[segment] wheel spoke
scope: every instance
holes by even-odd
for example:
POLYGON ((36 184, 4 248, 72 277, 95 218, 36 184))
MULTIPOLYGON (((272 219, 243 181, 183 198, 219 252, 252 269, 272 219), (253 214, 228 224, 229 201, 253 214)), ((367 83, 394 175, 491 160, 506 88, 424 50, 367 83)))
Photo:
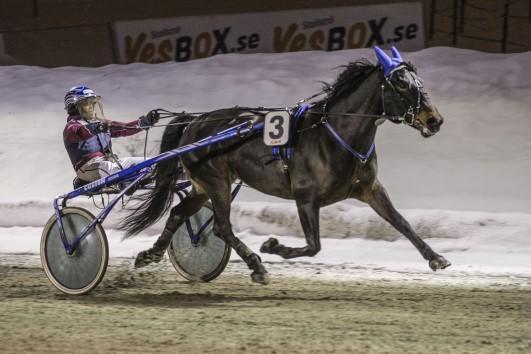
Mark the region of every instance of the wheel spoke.
MULTIPOLYGON (((212 222, 203 231, 200 236, 200 242, 196 245, 192 244, 186 225, 182 225, 175 233, 168 249, 168 253, 171 261, 177 271, 184 277, 189 280, 196 281, 210 281, 217 277, 224 269, 230 257, 230 247, 222 240, 216 237, 212 231, 212 222)), ((194 232, 196 232, 214 215, 209 207, 203 207, 199 212, 192 216, 189 220, 194 232)))
MULTIPOLYGON (((108 259, 108 249, 106 235, 101 226, 97 225, 79 244, 74 254, 68 255, 65 250, 60 237, 59 228, 54 215, 50 219, 45 227, 41 241, 41 258, 45 272, 52 284, 62 291, 69 294, 83 294, 88 292, 98 285, 105 273, 108 259)), ((71 207, 62 209, 62 220, 66 238, 71 243, 84 228, 92 222, 94 216, 84 209, 71 207)))

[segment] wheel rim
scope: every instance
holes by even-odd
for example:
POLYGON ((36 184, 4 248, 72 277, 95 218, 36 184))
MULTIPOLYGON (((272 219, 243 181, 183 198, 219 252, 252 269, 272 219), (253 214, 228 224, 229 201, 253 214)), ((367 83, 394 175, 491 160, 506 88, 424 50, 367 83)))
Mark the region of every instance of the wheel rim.
MULTIPOLYGON (((74 254, 70 255, 67 254, 61 241, 58 224, 55 220, 49 229, 44 245, 44 251, 46 263, 46 267, 53 283, 60 289, 67 292, 87 291, 93 288, 99 281, 106 267, 106 256, 107 248, 100 234, 101 229, 97 226, 80 242, 74 254)), ((75 238, 92 220, 92 219, 78 213, 68 212, 63 211, 62 221, 66 237, 70 244, 75 238)))
MULTIPOLYGON (((230 256, 230 247, 222 240, 213 234, 212 230, 213 224, 212 222, 202 231, 198 244, 194 245, 190 238, 186 224, 183 224, 174 234, 170 246, 168 250, 170 259, 179 273, 189 280, 200 281, 208 281, 218 276, 223 270, 230 256)), ((212 211, 208 207, 204 207, 189 219, 192 228, 195 234, 213 215, 212 211)))

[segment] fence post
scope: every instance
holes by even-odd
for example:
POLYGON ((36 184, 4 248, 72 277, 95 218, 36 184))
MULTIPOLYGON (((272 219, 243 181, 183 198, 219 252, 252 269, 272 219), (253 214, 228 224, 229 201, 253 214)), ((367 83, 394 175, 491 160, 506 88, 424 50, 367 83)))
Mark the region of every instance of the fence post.
POLYGON ((437 5, 437 1, 436 0, 432 0, 431 3, 430 23, 429 26, 429 38, 430 40, 433 39, 435 28, 435 14, 437 5))
POLYGON ((113 23, 108 21, 107 26, 109 38, 111 45, 111 51, 112 59, 114 64, 118 64, 119 62, 116 39, 114 35, 113 27, 113 23))
POLYGON ((465 20, 465 12, 466 0, 461 0, 461 3, 459 16, 459 31, 461 34, 464 30, 465 20))
POLYGON ((507 49, 507 43, 508 27, 509 5, 509 0, 505 1, 503 17, 502 32, 502 37, 501 50, 504 54, 505 53, 507 49))
POLYGON ((38 0, 33 0, 32 3, 33 17, 37 18, 38 16, 39 18, 39 11, 38 4, 38 0))
POLYGON ((458 0, 454 0, 453 3, 453 22, 452 39, 452 43, 455 47, 457 44, 457 33, 458 13, 458 0))

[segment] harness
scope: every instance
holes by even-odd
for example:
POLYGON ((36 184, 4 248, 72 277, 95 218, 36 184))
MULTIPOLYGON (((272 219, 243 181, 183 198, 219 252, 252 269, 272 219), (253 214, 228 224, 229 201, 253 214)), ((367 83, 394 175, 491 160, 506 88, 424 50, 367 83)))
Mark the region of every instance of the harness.
POLYGON ((331 124, 327 120, 323 123, 332 136, 343 148, 349 152, 363 164, 364 164, 368 161, 375 149, 375 143, 373 140, 367 152, 364 154, 357 151, 353 148, 346 142, 341 137, 331 124))
POLYGON ((290 117, 290 135, 288 139, 288 143, 284 146, 276 146, 272 147, 272 151, 273 159, 267 162, 266 165, 276 160, 282 160, 283 164, 283 168, 286 173, 288 168, 287 163, 291 158, 292 152, 292 145, 295 138, 296 133, 296 129, 300 120, 306 113, 310 108, 310 104, 306 103, 301 103, 292 110, 290 117))
MULTIPOLYGON (((417 117, 420 111, 421 101, 421 94, 420 90, 422 86, 417 80, 413 80, 417 90, 417 97, 416 104, 408 104, 389 79, 388 76, 384 75, 385 83, 381 85, 381 95, 383 110, 382 114, 339 113, 330 113, 326 111, 326 101, 321 112, 310 109, 313 107, 307 102, 328 92, 330 88, 330 86, 317 93, 307 98, 300 100, 296 106, 287 110, 290 114, 290 134, 287 143, 283 146, 275 146, 271 148, 272 159, 264 164, 268 164, 274 161, 282 161, 284 172, 289 175, 288 170, 288 163, 291 159, 293 152, 293 146, 297 133, 316 128, 323 124, 332 137, 347 151, 364 165, 370 159, 376 149, 374 139, 365 153, 356 150, 346 142, 328 120, 329 116, 353 116, 371 118, 380 118, 375 121, 375 125, 380 125, 386 120, 391 120, 395 122, 400 122, 415 127, 420 123, 417 117), (404 114, 400 116, 387 115, 385 106, 386 96, 386 84, 391 88, 400 99, 401 102, 406 109, 404 114), (322 117, 320 121, 305 129, 297 130, 297 127, 306 113, 314 113, 321 114, 322 117)), ((160 109, 157 109, 165 116, 162 118, 172 118, 181 115, 200 115, 209 112, 199 112, 189 113, 187 112, 175 113, 160 109)), ((283 110, 283 108, 272 108, 258 107, 256 110, 252 109, 250 111, 262 112, 266 110, 270 111, 283 110)), ((393 69, 389 74, 390 77, 393 72, 405 69, 408 66, 403 64, 393 69)), ((183 124, 187 125, 190 123, 173 123, 179 125, 183 124)))
MULTIPOLYGON (((272 152, 273 158, 265 164, 280 160, 282 163, 284 173, 289 177, 288 163, 292 156, 292 146, 297 132, 302 132, 296 130, 297 127, 302 117, 308 112, 312 112, 310 104, 306 103, 303 103, 298 105, 292 110, 290 122, 290 134, 288 142, 285 146, 278 146, 272 147, 272 152)), ((366 153, 359 152, 348 144, 338 133, 328 120, 328 114, 325 110, 322 118, 319 122, 304 130, 312 129, 322 125, 324 125, 333 138, 346 150, 363 164, 367 162, 372 155, 375 149, 375 143, 373 140, 370 146, 366 153)))

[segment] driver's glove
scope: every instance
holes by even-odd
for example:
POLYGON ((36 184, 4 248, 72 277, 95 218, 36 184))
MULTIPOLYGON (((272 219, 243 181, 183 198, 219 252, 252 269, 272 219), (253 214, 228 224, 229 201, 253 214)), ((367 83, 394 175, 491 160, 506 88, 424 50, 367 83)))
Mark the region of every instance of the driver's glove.
POLYGON ((148 128, 152 126, 158 122, 160 118, 160 117, 159 113, 155 110, 150 110, 146 115, 139 117, 140 126, 143 128, 148 128))

